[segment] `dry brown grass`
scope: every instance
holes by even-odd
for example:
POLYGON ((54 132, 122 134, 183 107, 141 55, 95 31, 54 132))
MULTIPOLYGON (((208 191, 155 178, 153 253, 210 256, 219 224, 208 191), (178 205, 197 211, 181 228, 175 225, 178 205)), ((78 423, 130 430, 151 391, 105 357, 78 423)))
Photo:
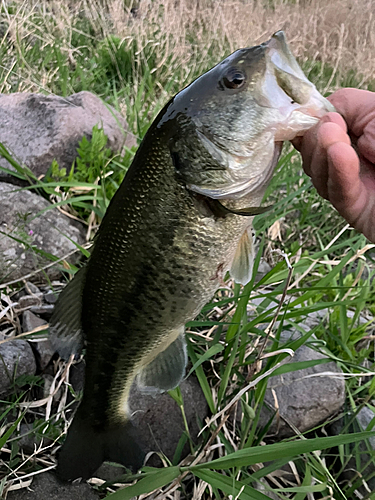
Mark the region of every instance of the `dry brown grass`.
MULTIPOLYGON (((188 83, 194 65, 194 73, 208 67, 236 48, 256 44, 269 38, 275 30, 284 29, 294 52, 302 62, 308 62, 311 68, 317 62, 318 73, 314 78, 321 79, 327 66, 334 69, 334 75, 325 74, 324 85, 327 89, 348 84, 347 75, 350 70, 355 75, 357 86, 366 86, 375 79, 375 0, 244 0, 240 1, 222 0, 139 0, 135 2, 119 0, 69 0, 36 2, 29 0, 15 0, 7 3, 17 6, 15 13, 10 16, 9 37, 17 45, 18 41, 30 36, 42 36, 47 47, 58 38, 73 63, 76 49, 72 49, 70 42, 77 18, 83 15, 90 20, 94 38, 101 38, 112 33, 119 36, 125 44, 133 39, 137 39, 140 59, 145 45, 154 47, 157 67, 162 69, 164 78, 177 78, 182 85, 188 83), (35 29, 35 17, 42 20, 44 28, 42 32, 35 29), (132 7, 136 9, 136 15, 129 14, 132 7)), ((54 74, 44 74, 39 83, 47 89, 54 74)), ((33 68, 24 68, 29 72, 28 89, 38 85, 31 85, 33 68)))
POLYGON ((134 37, 140 40, 141 45, 156 41, 160 44, 159 65, 171 54, 173 62, 178 65, 187 65, 194 54, 202 60, 217 53, 219 58, 227 53, 241 47, 254 45, 267 39, 278 29, 284 29, 295 54, 303 61, 319 61, 322 65, 321 72, 327 64, 335 69, 339 76, 338 82, 351 70, 361 76, 362 86, 375 79, 375 2, 371 0, 317 0, 303 1, 271 0, 267 1, 247 0, 240 1, 220 0, 143 0, 136 2, 139 6, 136 17, 132 22, 122 6, 123 0, 106 0, 108 14, 104 20, 101 14, 103 2, 91 0, 81 3, 86 5, 96 26, 98 21, 103 32, 113 31, 123 38, 134 37))

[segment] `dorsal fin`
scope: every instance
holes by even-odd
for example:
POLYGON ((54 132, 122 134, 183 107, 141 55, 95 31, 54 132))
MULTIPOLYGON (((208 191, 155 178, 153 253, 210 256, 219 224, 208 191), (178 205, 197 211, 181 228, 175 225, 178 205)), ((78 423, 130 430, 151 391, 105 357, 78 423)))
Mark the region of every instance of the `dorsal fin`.
POLYGON ((82 302, 82 294, 86 276, 86 267, 79 270, 75 275, 73 279, 64 289, 61 293, 56 304, 50 321, 49 336, 52 345, 63 359, 68 359, 71 354, 80 354, 83 346, 83 341, 81 324, 82 302))

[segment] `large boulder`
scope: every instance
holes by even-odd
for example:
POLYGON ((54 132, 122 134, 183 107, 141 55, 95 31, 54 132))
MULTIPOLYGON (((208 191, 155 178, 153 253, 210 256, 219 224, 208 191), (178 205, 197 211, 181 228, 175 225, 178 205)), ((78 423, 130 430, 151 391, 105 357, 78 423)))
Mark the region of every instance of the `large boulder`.
MULTIPOLYGON (((294 428, 298 429, 302 433, 312 429, 338 412, 345 402, 345 382, 342 370, 333 361, 274 376, 269 379, 265 397, 265 404, 262 409, 259 425, 264 426, 274 414, 272 423, 268 431, 268 436, 275 436, 279 439, 295 435, 294 428)), ((296 350, 293 358, 285 358, 284 363, 294 363, 317 360, 318 364, 323 359, 327 359, 326 355, 318 352, 305 344, 296 350)), ((289 337, 290 332, 283 332, 284 341, 289 337)))
MULTIPOLYGON (((83 136, 91 138, 93 126, 99 125, 104 131, 108 138, 107 147, 117 152, 122 150, 123 146, 131 147, 136 144, 135 138, 128 130, 126 120, 112 107, 106 104, 91 92, 83 91, 66 98, 52 95, 48 96, 32 93, 17 93, 6 95, 0 95, 0 140, 15 157, 21 163, 30 168, 37 177, 46 173, 55 158, 59 165, 69 171, 77 155, 77 147, 83 136)), ((0 180, 13 183, 19 183, 15 177, 0 170, 0 180)), ((12 166, 4 159, 0 157, 0 165, 8 169, 14 170, 12 166)))
MULTIPOLYGON (((18 279, 52 262, 36 250, 48 253, 60 258, 71 254, 77 248, 73 241, 82 244, 86 241, 83 226, 72 224, 71 220, 56 209, 48 209, 42 214, 35 218, 39 212, 52 206, 46 200, 29 190, 21 191, 15 191, 12 185, 0 182, 0 282, 18 279)), ((52 279, 60 275, 59 267, 56 265, 51 267, 46 271, 48 275, 52 279)))
MULTIPOLYGON (((339 366, 333 361, 329 362, 328 356, 305 344, 296 350, 294 356, 285 358, 282 364, 289 363, 309 362, 312 366, 278 375, 269 378, 265 398, 260 417, 259 424, 262 428, 273 418, 272 422, 268 430, 267 436, 280 439, 295 435, 295 428, 302 432, 312 429, 337 413, 345 403, 345 382, 343 373, 339 366), (324 359, 328 363, 321 363, 324 359)), ((265 301, 264 298, 252 298, 247 309, 249 317, 253 318, 257 309, 262 313, 275 307, 278 303, 265 301)), ((303 331, 308 331, 320 324, 329 311, 323 310, 309 315, 299 325, 303 331)), ((295 340, 302 336, 301 332, 294 329, 289 330, 285 329, 281 335, 281 349, 288 341, 295 340)), ((316 337, 312 334, 310 341, 317 341, 316 337)), ((367 322, 361 318, 361 322, 367 322)))

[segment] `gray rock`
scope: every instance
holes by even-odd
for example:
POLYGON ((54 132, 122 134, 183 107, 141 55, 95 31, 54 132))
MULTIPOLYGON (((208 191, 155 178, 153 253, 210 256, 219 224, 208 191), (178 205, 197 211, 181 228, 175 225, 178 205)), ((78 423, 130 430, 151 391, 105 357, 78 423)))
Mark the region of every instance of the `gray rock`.
POLYGON ((274 492, 270 492, 264 485, 263 483, 267 483, 265 479, 261 479, 261 480, 254 485, 253 485, 256 490, 261 492, 267 496, 270 500, 281 500, 281 498, 285 498, 286 497, 281 497, 275 493, 274 492))
MULTIPOLYGON (((72 225, 71 220, 55 209, 51 209, 34 218, 37 213, 51 206, 45 199, 30 191, 15 192, 10 184, 0 183, 0 230, 7 234, 0 234, 0 281, 18 279, 44 265, 52 262, 45 257, 40 255, 35 251, 30 246, 58 257, 62 257, 77 249, 72 240, 82 245, 85 240, 85 236, 83 227, 72 225)), ((51 266, 46 272, 51 279, 60 275, 59 266, 51 266)), ((33 300, 34 295, 26 295, 22 298, 26 301, 33 300)), ((66 259, 72 261, 74 256, 66 259)))
MULTIPOLYGON (((358 413, 356 418, 359 425, 362 431, 367 431, 365 430, 371 431, 375 430, 375 424, 373 424, 368 430, 368 427, 370 423, 375 417, 375 413, 371 409, 367 407, 363 407, 358 413)), ((374 448, 375 451, 375 437, 371 437, 370 439, 369 437, 369 442, 373 450, 374 448)), ((375 483, 375 477, 374 479, 374 485, 375 483)))
POLYGON ((34 476, 33 482, 29 487, 9 492, 7 496, 7 500, 83 500, 97 500, 100 498, 99 494, 92 489, 87 483, 73 484, 62 483, 52 474, 47 472, 39 475, 34 476))
POLYGON ((36 354, 36 358, 39 369, 43 371, 47 366, 50 362, 55 353, 55 352, 48 338, 37 342, 33 342, 33 346, 35 350, 36 354))
POLYGON ((22 317, 22 328, 23 332, 28 332, 34 330, 34 329, 47 323, 46 321, 40 318, 27 309, 23 314, 22 317))
POLYGON ((48 292, 44 294, 44 300, 49 304, 55 304, 58 298, 58 296, 55 292, 51 291, 48 291, 48 292))
POLYGON ((18 446, 23 449, 26 453, 30 454, 34 452, 37 447, 41 446, 47 446, 51 444, 52 440, 41 436, 41 434, 34 428, 32 424, 28 423, 21 423, 19 431, 19 438, 17 441, 18 446))
POLYGON ((24 309, 33 306, 37 306, 41 305, 42 301, 43 295, 40 291, 38 294, 30 295, 26 295, 20 298, 18 302, 18 308, 20 309, 24 309))
MULTIPOLYGON (((45 374, 43 375, 44 383, 43 394, 43 398, 46 398, 50 396, 52 384, 55 378, 55 377, 49 374, 45 374)), ((54 401, 59 402, 62 396, 62 392, 61 386, 57 391, 55 395, 53 397, 54 401)), ((54 389, 56 389, 56 383, 55 381, 55 385, 54 389)))
MULTIPOLYGON (((321 324, 321 322, 329 318, 329 314, 330 314, 328 309, 322 309, 308 314, 301 325, 306 331, 312 329, 321 324)), ((364 316, 364 314, 360 314, 357 320, 357 325, 363 325, 370 321, 370 320, 374 318, 364 316)), ((347 318, 351 319, 355 316, 355 312, 347 309, 347 318)))
MULTIPOLYGON (((57 96, 27 93, 0 94, 0 140, 15 156, 17 160, 30 168, 37 177, 46 173, 55 158, 61 168, 65 168, 69 171, 73 162, 77 156, 77 146, 84 135, 90 139, 94 125, 101 126, 108 138, 108 147, 114 151, 120 151, 124 146, 131 147, 136 144, 135 138, 129 133, 125 119, 113 108, 102 101, 92 93, 84 91, 65 98, 57 96)), ((15 177, 0 171, 0 180, 13 183, 19 183, 15 177)), ((14 170, 6 160, 1 157, 0 165, 9 169, 14 170)))
MULTIPOLYGON (((266 297, 252 297, 249 302, 247 308, 248 316, 253 319, 256 309, 260 306, 258 313, 262 313, 271 309, 270 314, 275 312, 278 304, 275 300, 264 298, 266 297)), ((318 326, 329 317, 329 309, 325 308, 308 314, 299 324, 306 332, 318 326)), ((374 319, 370 316, 367 316, 363 313, 357 318, 357 325, 363 325, 374 319)), ((355 315, 355 311, 347 310, 347 315, 348 319, 352 319, 355 315)), ((275 324, 276 328, 279 324, 278 320, 275 324)))
POLYGON ((29 281, 26 281, 25 285, 25 289, 28 295, 34 295, 40 293, 40 291, 38 287, 36 285, 29 281))
MULTIPOLYGON (((333 361, 300 370, 287 373, 270 378, 265 397, 265 404, 262 410, 259 425, 264 426, 269 420, 278 405, 278 412, 274 418, 267 436, 276 435, 280 438, 296 435, 290 426, 288 422, 302 432, 313 428, 339 411, 345 401, 345 384, 341 369, 333 361), (324 375, 324 372, 332 372, 334 375, 324 375)), ((283 363, 293 363, 312 360, 319 360, 327 357, 305 345, 297 349, 293 358, 288 357, 283 363)))
MULTIPOLYGON (((146 452, 153 451, 157 452, 161 451, 172 461, 178 443, 185 429, 181 411, 176 402, 166 393, 160 394, 155 397, 148 395, 141 395, 133 388, 130 396, 129 405, 133 413, 133 421, 142 437, 144 447, 146 452)), ((200 429, 198 422, 200 420, 203 422, 208 413, 208 406, 200 387, 199 383, 195 377, 191 376, 180 385, 181 392, 183 397, 185 413, 191 437, 195 443, 200 429)), ((147 464, 152 465, 161 464, 155 455, 147 464)), ((189 452, 189 448, 185 447, 183 454, 181 458, 185 457, 189 452)))
POLYGON ((127 474, 126 468, 118 464, 110 463, 103 463, 97 471, 95 472, 94 477, 96 477, 106 481, 113 481, 117 479, 121 476, 127 474))
POLYGON ((28 342, 20 339, 21 340, 13 340, 0 344, 0 394, 3 396, 9 394, 13 389, 13 381, 18 377, 22 375, 34 375, 36 371, 36 363, 33 352, 28 342))
POLYGON ((45 315, 43 316, 50 317, 52 314, 54 309, 54 305, 50 304, 42 304, 39 306, 34 306, 30 307, 30 311, 31 311, 36 314, 41 315, 45 315))
POLYGON ((271 271, 272 268, 271 267, 267 261, 265 259, 261 258, 258 268, 256 276, 256 281, 258 281, 263 278, 266 274, 271 271))

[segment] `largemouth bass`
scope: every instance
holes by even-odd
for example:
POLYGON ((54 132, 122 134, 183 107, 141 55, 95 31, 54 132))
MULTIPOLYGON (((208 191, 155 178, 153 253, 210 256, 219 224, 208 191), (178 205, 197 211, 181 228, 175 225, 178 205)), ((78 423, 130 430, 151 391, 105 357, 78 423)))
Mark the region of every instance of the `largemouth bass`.
POLYGON ((289 49, 282 32, 277 32, 269 41, 255 47, 238 50, 184 89, 168 102, 149 129, 122 184, 113 198, 100 227, 90 259, 61 294, 51 321, 51 337, 61 356, 66 357, 86 346, 86 369, 84 393, 59 456, 57 472, 62 479, 90 478, 104 460, 114 461, 136 470, 142 465, 143 455, 130 419, 127 401, 131 385, 135 382, 139 390, 149 392, 165 391, 176 387, 184 377, 187 360, 184 332, 185 323, 195 317, 218 288, 228 270, 237 282, 244 284, 250 280, 252 269, 252 247, 251 222, 254 215, 261 212, 260 203, 280 154, 282 141, 291 140, 313 126, 332 106, 306 78, 289 49))

